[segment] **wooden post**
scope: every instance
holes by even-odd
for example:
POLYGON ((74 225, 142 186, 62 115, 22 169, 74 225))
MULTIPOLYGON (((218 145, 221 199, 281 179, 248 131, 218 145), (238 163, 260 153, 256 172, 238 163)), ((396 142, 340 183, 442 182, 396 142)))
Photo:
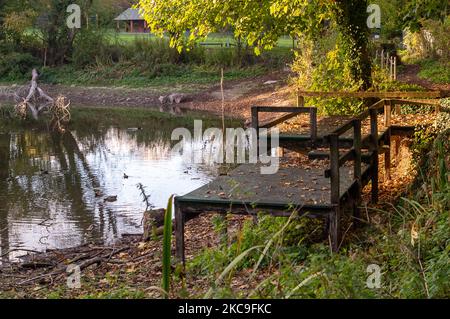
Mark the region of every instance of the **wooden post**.
POLYGON ((394 80, 397 80, 397 70, 396 66, 397 62, 397 58, 395 55, 394 60, 394 80))
POLYGON ((377 115, 377 109, 370 109, 370 119, 371 139, 372 141, 370 149, 372 153, 371 175, 372 189, 372 202, 377 204, 378 200, 378 138, 377 115))
POLYGON ((389 62, 389 80, 392 81, 392 59, 390 56, 388 60, 389 62))
POLYGON ((361 201, 362 187, 362 181, 361 158, 361 149, 362 145, 361 138, 362 133, 361 132, 361 120, 355 119, 353 125, 354 123, 354 131, 353 133, 354 137, 353 146, 355 154, 354 167, 354 178, 357 182, 358 187, 357 188, 357 194, 355 194, 353 201, 353 209, 354 225, 358 225, 358 220, 360 216, 359 205, 361 201))
POLYGON ((257 106, 253 106, 251 109, 251 125, 254 130, 255 130, 256 136, 256 140, 257 146, 256 144, 257 150, 257 154, 259 157, 259 121, 258 116, 259 110, 257 106))
POLYGON ((390 53, 386 52, 385 61, 385 66, 387 70, 389 68, 388 63, 389 58, 389 54, 390 53))
POLYGON ((311 108, 310 113, 310 120, 311 134, 311 138, 313 145, 317 138, 317 109, 315 108, 311 108))
POLYGON ((355 119, 354 121, 353 119, 354 125, 354 137, 353 146, 355 154, 354 175, 354 179, 358 181, 360 185, 361 183, 362 176, 361 169, 361 144, 362 146, 361 137, 361 120, 357 119, 355 119))
POLYGON ((297 107, 304 107, 304 97, 299 95, 298 93, 297 98, 297 107))
POLYGON ((130 20, 130 32, 133 33, 134 33, 134 24, 133 20, 130 20))
POLYGON ((182 212, 180 205, 175 201, 175 226, 176 248, 176 255, 178 262, 182 262, 184 266, 185 264, 185 247, 184 236, 185 218, 184 214, 182 212))
POLYGON ((384 49, 382 49, 381 52, 380 61, 380 65, 381 69, 383 69, 384 59, 384 49))
POLYGON ((389 68, 389 80, 392 81, 392 57, 389 56, 388 58, 389 68))
POLYGON ((339 161, 339 155, 338 134, 332 134, 329 136, 330 140, 330 168, 331 190, 331 203, 338 205, 340 200, 340 190, 339 161))
POLYGON ((389 128, 386 133, 385 136, 384 145, 387 146, 384 151, 385 174, 385 180, 390 180, 391 178, 391 129, 389 128))
POLYGON ((329 233, 331 241, 332 251, 335 252, 338 250, 340 241, 340 187, 339 164, 339 146, 338 142, 339 136, 336 134, 330 134, 330 164, 331 202, 335 209, 331 211, 329 215, 329 233))
POLYGON ((391 124, 391 106, 392 101, 390 100, 385 100, 384 103, 384 125, 385 127, 389 127, 391 124))

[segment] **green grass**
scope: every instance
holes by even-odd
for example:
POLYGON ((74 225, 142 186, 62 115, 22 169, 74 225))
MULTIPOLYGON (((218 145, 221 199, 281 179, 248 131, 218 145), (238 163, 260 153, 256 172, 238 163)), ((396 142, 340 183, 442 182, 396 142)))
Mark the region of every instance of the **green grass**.
MULTIPOLYGON (((207 85, 220 82, 220 69, 217 67, 212 67, 188 65, 175 65, 168 70, 165 75, 157 76, 149 75, 127 66, 118 64, 117 65, 92 67, 84 70, 76 70, 71 65, 55 68, 49 68, 43 69, 40 79, 43 83, 52 84, 91 86, 111 86, 142 87, 156 87, 162 89, 169 86, 173 89, 174 86, 185 86, 187 90, 195 89, 195 85, 207 85)), ((232 80, 250 78, 264 74, 268 71, 261 65, 255 65, 243 68, 235 67, 228 68, 224 72, 224 76, 225 80, 232 80)))
MULTIPOLYGON (((106 33, 109 40, 113 42, 117 41, 123 44, 131 43, 138 39, 158 39, 158 37, 153 34, 149 33, 132 33, 118 32, 110 30, 106 33)), ((205 39, 201 39, 196 42, 201 43, 221 43, 225 45, 227 43, 236 45, 237 41, 235 37, 231 34, 223 33, 210 33, 205 39)), ((292 48, 292 38, 288 36, 283 36, 278 39, 277 47, 284 48, 292 48)), ((165 36, 164 39, 170 39, 165 36)), ((211 48, 215 48, 212 45, 211 48)), ((297 41, 294 42, 297 44, 297 41)))
POLYGON ((420 68, 418 75, 420 78, 428 80, 435 83, 447 84, 450 83, 450 62, 442 62, 435 60, 426 60, 419 62, 420 68))

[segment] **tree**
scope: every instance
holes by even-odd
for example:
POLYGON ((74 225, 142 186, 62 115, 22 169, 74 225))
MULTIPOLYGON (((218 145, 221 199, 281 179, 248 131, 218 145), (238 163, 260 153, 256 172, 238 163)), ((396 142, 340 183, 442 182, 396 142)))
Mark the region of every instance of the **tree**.
POLYGON ((346 0, 337 0, 334 8, 335 18, 342 40, 344 46, 344 50, 353 80, 357 81, 361 81, 361 89, 366 90, 371 87, 371 63, 369 54, 368 43, 367 12, 367 4, 366 0, 356 0, 352 1, 346 0))
POLYGON ((408 0, 405 5, 401 11, 403 14, 402 21, 403 19, 403 27, 408 27, 411 31, 415 32, 420 30, 422 26, 422 20, 427 19, 440 20, 442 23, 450 12, 450 8, 448 0, 408 0))
POLYGON ((257 55, 264 49, 271 49, 282 35, 298 35, 303 34, 312 38, 317 35, 324 26, 327 20, 336 21, 345 44, 345 49, 352 64, 352 73, 355 81, 361 83, 361 89, 367 89, 370 85, 371 64, 368 55, 367 43, 368 29, 366 24, 367 12, 367 0, 361 0, 322 1, 316 0, 218 0, 214 1, 206 0, 140 0, 138 5, 152 31, 161 36, 166 32, 170 37, 171 45, 180 49, 193 44, 196 39, 204 37, 211 33, 230 26, 234 31, 235 36, 245 38, 250 46, 254 46, 257 55), (186 30, 189 30, 189 36, 185 37, 186 30))

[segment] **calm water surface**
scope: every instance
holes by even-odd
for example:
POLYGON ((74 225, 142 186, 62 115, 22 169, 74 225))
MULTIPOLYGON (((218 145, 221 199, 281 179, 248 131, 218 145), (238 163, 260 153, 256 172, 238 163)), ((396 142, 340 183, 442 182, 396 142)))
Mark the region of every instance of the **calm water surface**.
POLYGON ((186 164, 180 155, 171 153, 170 133, 161 128, 140 130, 106 127, 94 129, 80 129, 69 132, 62 136, 52 135, 45 131, 29 130, 20 130, 8 132, 0 132, 0 244, 1 254, 14 250, 6 257, 13 258, 25 253, 18 248, 38 250, 73 247, 91 240, 104 240, 110 243, 125 233, 141 233, 141 221, 145 205, 136 184, 142 183, 150 197, 150 201, 156 208, 165 207, 170 194, 182 195, 205 184, 217 175, 217 167, 205 164, 186 164), (107 196, 117 196, 117 201, 113 202, 105 201, 107 196))

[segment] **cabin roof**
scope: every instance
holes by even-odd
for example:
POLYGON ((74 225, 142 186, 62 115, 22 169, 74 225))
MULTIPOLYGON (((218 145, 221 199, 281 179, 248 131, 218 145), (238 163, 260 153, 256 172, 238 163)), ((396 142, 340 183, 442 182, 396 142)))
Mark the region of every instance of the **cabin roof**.
POLYGON ((129 8, 123 12, 113 20, 117 21, 121 21, 138 20, 145 20, 139 12, 139 9, 129 8))

